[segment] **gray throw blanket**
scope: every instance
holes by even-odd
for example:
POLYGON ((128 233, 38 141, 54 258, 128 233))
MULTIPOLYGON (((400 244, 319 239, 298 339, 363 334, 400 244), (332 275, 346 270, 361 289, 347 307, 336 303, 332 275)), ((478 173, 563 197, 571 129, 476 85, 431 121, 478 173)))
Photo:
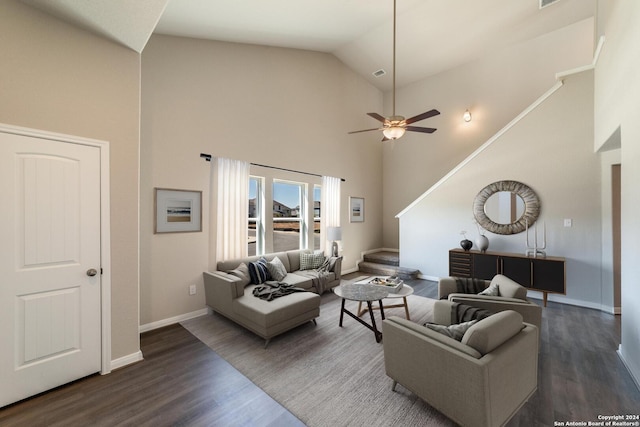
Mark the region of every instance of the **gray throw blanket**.
POLYGON ((456 318, 456 323, 460 323, 469 321, 474 320, 481 320, 495 313, 488 310, 471 306, 456 302, 454 305, 453 310, 455 310, 456 318))
POLYGON ((316 288, 317 292, 321 295, 324 293, 326 286, 330 279, 331 273, 334 267, 337 258, 331 257, 327 257, 322 265, 318 269, 312 270, 302 270, 295 273, 311 279, 314 287, 316 288))
POLYGON ((472 278, 467 278, 455 277, 458 293, 472 294, 476 294, 485 290, 485 281, 480 279, 472 278))
POLYGON ((271 301, 277 298, 288 295, 295 292, 306 292, 306 290, 289 284, 284 283, 272 282, 267 282, 259 286, 256 286, 253 290, 253 295, 259 298, 264 300, 271 301))

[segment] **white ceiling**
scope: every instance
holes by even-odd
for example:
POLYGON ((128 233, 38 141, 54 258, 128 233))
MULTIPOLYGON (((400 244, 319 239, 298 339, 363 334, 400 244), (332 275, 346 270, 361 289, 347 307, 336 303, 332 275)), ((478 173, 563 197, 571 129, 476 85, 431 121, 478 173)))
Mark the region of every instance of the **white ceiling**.
MULTIPOLYGON (((391 89, 393 18, 393 2, 388 0, 87 0, 21 0, 26 3, 74 24, 98 33, 141 53, 152 32, 163 34, 302 49, 331 53, 382 90, 391 89), (372 73, 381 68, 387 71, 386 77, 374 78, 372 73)), ((401 86, 473 60, 514 43, 541 35, 595 15, 596 0, 561 0, 540 10, 538 6, 539 0, 397 0, 397 85, 401 86)))

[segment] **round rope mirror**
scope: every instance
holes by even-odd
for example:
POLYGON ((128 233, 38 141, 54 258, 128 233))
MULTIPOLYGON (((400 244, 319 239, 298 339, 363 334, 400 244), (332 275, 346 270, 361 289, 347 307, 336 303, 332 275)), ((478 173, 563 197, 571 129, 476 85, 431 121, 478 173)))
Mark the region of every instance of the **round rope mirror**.
POLYGON ((484 187, 476 196, 473 203, 473 213, 475 218, 479 225, 488 231, 497 234, 506 235, 515 234, 525 231, 526 227, 534 224, 538 217, 540 212, 540 202, 535 192, 528 186, 520 182, 507 180, 495 182, 484 187), (516 218, 506 221, 495 221, 487 215, 487 202, 490 197, 501 192, 510 193, 513 197, 518 196, 524 203, 524 212, 516 218))

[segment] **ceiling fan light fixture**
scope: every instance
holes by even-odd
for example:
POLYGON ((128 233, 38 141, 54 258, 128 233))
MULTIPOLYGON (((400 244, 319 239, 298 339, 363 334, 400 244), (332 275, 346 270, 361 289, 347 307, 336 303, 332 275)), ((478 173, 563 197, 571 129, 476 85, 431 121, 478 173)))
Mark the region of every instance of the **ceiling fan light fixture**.
POLYGON ((406 130, 404 127, 398 126, 390 126, 392 127, 387 127, 382 130, 383 134, 387 139, 391 140, 395 140, 401 138, 404 134, 406 130))
MULTIPOLYGON (((434 109, 406 119, 402 116, 396 114, 396 18, 396 0, 393 0, 393 61, 392 84, 392 115, 388 117, 372 112, 366 114, 382 123, 382 127, 348 132, 350 134, 373 131, 378 131, 382 130, 384 137, 382 141, 399 139, 404 135, 406 131, 428 133, 433 133, 438 129, 416 126, 411 125, 414 123, 434 116, 440 114, 439 110, 434 109)), ((386 72, 381 69, 373 73, 376 76, 386 72)))

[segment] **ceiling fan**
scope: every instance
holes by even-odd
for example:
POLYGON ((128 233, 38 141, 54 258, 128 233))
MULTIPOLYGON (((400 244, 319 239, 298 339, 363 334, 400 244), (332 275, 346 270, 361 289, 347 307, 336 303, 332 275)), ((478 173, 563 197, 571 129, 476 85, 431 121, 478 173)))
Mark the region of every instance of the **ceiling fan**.
POLYGON ((381 122, 383 127, 347 132, 351 134, 372 131, 381 130, 383 134, 383 141, 399 139, 407 131, 427 133, 433 133, 438 129, 422 127, 414 126, 410 126, 411 124, 440 114, 438 110, 434 109, 406 119, 402 116, 396 115, 395 111, 396 99, 396 19, 396 0, 394 0, 393 21, 393 81, 392 98, 393 102, 392 115, 389 117, 385 117, 377 113, 366 113, 371 117, 381 122))

